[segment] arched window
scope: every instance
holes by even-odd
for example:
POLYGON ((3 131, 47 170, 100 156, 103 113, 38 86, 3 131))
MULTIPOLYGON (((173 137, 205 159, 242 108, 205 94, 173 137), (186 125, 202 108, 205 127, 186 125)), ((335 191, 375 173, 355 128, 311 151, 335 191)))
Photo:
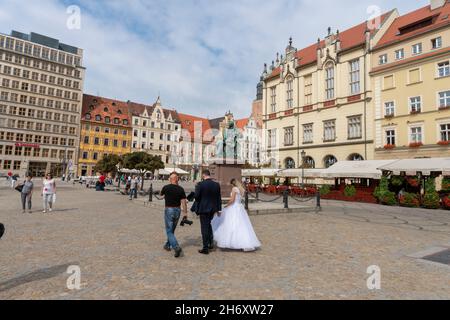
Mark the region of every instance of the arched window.
POLYGON ((110 117, 106 116, 108 117, 105 117, 105 123, 109 124, 111 122, 110 117))
POLYGON ((96 115, 95 118, 96 121, 101 121, 102 119, 100 115, 96 115))
POLYGON ((291 76, 290 75, 287 79, 287 101, 287 109, 292 109, 294 106, 294 78, 291 76))
POLYGON ((359 154, 352 154, 348 157, 348 161, 362 161, 365 159, 359 154))
POLYGON ((337 163, 337 159, 336 157, 332 155, 329 155, 324 158, 324 164, 325 168, 329 168, 330 167, 336 163, 337 163))
POLYGON ((315 161, 312 157, 308 156, 304 158, 305 168, 307 168, 314 169, 315 167, 315 161))
POLYGON ((91 116, 88 112, 88 114, 86 114, 86 117, 85 115, 86 120, 91 120, 91 116))
POLYGON ((330 100, 334 99, 335 95, 335 90, 334 92, 335 84, 335 73, 334 66, 332 62, 328 63, 325 69, 326 77, 326 100, 330 100))
POLYGON ((123 125, 128 125, 128 120, 123 120, 123 125))
POLYGON ((285 161, 285 168, 288 169, 294 169, 295 167, 295 161, 291 158, 286 158, 285 161))

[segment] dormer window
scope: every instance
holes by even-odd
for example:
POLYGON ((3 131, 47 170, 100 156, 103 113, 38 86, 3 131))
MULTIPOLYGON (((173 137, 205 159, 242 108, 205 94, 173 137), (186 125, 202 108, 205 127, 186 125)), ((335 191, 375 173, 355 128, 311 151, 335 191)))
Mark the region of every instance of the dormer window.
POLYGON ((109 124, 111 122, 110 117, 105 117, 105 123, 109 124))
POLYGON ((122 111, 120 110, 118 110, 118 114, 121 115, 122 113, 122 111))
POLYGON ((101 121, 102 119, 100 115, 96 115, 95 118, 96 121, 101 121))
POLYGON ((114 118, 114 124, 119 124, 120 120, 118 118, 114 118))
POLYGON ((87 120, 91 120, 91 115, 90 114, 86 114, 85 119, 87 120))
POLYGON ((106 106, 104 109, 104 113, 105 111, 106 113, 110 111, 109 110, 106 106))
POLYGON ((128 125, 128 120, 124 119, 126 120, 123 120, 123 125, 128 125))
POLYGON ((90 111, 93 111, 94 110, 94 106, 92 104, 89 108, 90 111))

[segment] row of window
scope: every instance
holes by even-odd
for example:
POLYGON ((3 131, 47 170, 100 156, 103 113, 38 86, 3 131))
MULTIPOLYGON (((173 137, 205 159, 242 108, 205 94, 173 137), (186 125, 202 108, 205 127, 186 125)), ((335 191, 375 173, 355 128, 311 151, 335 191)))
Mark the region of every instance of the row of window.
MULTIPOLYGON (((418 144, 416 143, 423 144, 424 142, 424 127, 425 126, 421 125, 410 126, 408 135, 409 143, 418 144)), ((390 129, 385 129, 385 142, 387 146, 396 146, 397 142, 397 129, 393 128, 388 128, 390 129)), ((439 124, 439 136, 440 140, 437 142, 450 142, 450 123, 445 124, 439 124)))
POLYGON ((54 49, 52 49, 42 46, 10 37, 0 36, 0 48, 2 48, 31 56, 38 58, 72 66, 81 66, 81 57, 74 55, 54 49))
MULTIPOLYGON (((362 138, 362 116, 353 116, 348 118, 348 123, 347 128, 348 134, 347 139, 358 139, 362 138)), ((323 142, 332 142, 337 139, 336 134, 336 120, 329 120, 323 122, 323 142)), ((303 144, 309 144, 314 142, 314 123, 303 124, 303 144)), ((294 127, 288 127, 284 129, 284 146, 290 146, 294 145, 294 127)), ((277 148, 277 129, 273 129, 268 131, 268 148, 277 148)))
MULTIPOLYGON (((107 116, 103 119, 104 118, 100 115, 97 115, 94 117, 95 121, 100 122, 104 121, 107 124, 111 124, 111 117, 107 116)), ((120 125, 118 124, 122 124, 126 126, 129 125, 129 121, 126 119, 121 120, 118 118, 114 118, 113 120, 113 124, 120 125)), ((90 120, 92 120, 92 117, 89 113, 85 115, 85 119, 89 121, 90 120)))
MULTIPOLYGON (((412 97, 408 98, 408 107, 410 113, 419 113, 423 111, 423 102, 421 96, 412 97)), ((440 92, 438 94, 438 108, 441 109, 450 107, 450 90, 446 91, 440 92)), ((385 117, 392 117, 396 115, 396 104, 394 101, 384 102, 384 113, 385 117)))
MULTIPOLYGON (((142 126, 146 128, 149 124, 150 126, 150 128, 156 128, 155 124, 156 125, 154 121, 150 121, 144 120, 142 122, 142 126)), ((139 126, 140 124, 139 118, 134 120, 134 125, 139 126)), ((168 123, 170 124, 167 124, 167 130, 172 130, 172 124, 168 123)), ((160 129, 165 129, 165 127, 164 123, 160 123, 160 129)), ((174 125, 174 129, 175 131, 178 130, 179 126, 178 125, 174 125)))
MULTIPOLYGON (((423 53, 423 44, 421 43, 417 43, 413 45, 412 44, 411 51, 412 56, 414 56, 419 55, 423 53)), ((438 37, 431 40, 431 49, 434 50, 442 48, 443 43, 442 42, 442 37, 438 37)), ((405 50, 403 47, 402 49, 396 50, 395 53, 395 60, 397 61, 405 59, 405 50)), ((383 54, 379 56, 379 64, 382 65, 387 64, 389 61, 388 54, 383 54)))
POLYGON ((116 139, 112 139, 106 138, 101 139, 98 137, 94 137, 92 140, 89 136, 85 136, 83 140, 84 144, 89 144, 92 142, 93 145, 114 146, 112 147, 118 148, 121 144, 122 148, 127 148, 128 144, 127 140, 121 141, 120 141, 116 139))
MULTIPOLYGON (((64 86, 71 89, 73 84, 73 89, 79 89, 80 87, 79 82, 74 81, 72 84, 72 80, 60 78, 57 79, 53 76, 48 76, 43 74, 39 77, 38 73, 33 72, 31 75, 31 80, 43 82, 47 82, 47 78, 49 84, 60 86, 64 86)), ((20 82, 16 80, 11 80, 7 78, 3 78, 1 82, 3 87, 12 88, 17 90, 30 91, 34 93, 38 93, 38 85, 26 82, 20 82)), ((13 75, 19 77, 20 75, 20 69, 13 69, 13 75)), ((39 88, 39 92, 46 95, 45 87, 41 86, 39 88)), ((56 96, 62 96, 62 89, 57 89, 56 91, 56 96)), ((50 94, 55 92, 54 88, 48 88, 49 95, 55 95, 55 94, 50 94)), ((0 69, 5 71, 5 67, 2 69, 0 69)), ((10 69, 6 69, 7 73, 10 69)))
POLYGON ((18 65, 22 65, 26 67, 31 68, 38 69, 46 72, 55 73, 62 75, 79 79, 81 78, 81 72, 74 68, 59 66, 55 64, 40 61, 36 59, 32 59, 27 57, 23 57, 20 55, 16 55, 6 52, 0 51, 0 60, 6 61, 18 65))
MULTIPOLYGON (((147 131, 142 131, 141 133, 141 137, 144 138, 150 137, 150 139, 155 139, 155 132, 148 132, 150 133, 149 136, 147 131)), ((135 137, 139 137, 139 132, 138 130, 134 130, 133 132, 133 136, 135 137)), ((159 140, 164 140, 164 133, 159 133, 159 140)), ((167 140, 165 141, 171 141, 172 137, 172 135, 171 134, 167 134, 167 140)), ((175 139, 175 136, 174 137, 175 139)))
POLYGON ((63 138, 47 136, 27 134, 10 132, 0 131, 0 141, 2 140, 7 141, 22 142, 39 144, 52 145, 57 145, 73 147, 75 146, 75 139, 67 138, 63 138))
MULTIPOLYGON (((147 145, 146 142, 142 142, 140 146, 140 149, 147 149, 147 145)), ((134 149, 138 149, 138 142, 134 141, 133 142, 132 148, 134 149)), ((148 149, 150 150, 154 150, 154 143, 149 143, 148 145, 148 149)), ((163 144, 159 144, 159 151, 164 151, 164 146, 163 144)), ((165 152, 166 151, 170 152, 171 150, 171 146, 167 144, 165 152)), ((175 153, 176 151, 176 146, 173 146, 173 149, 175 153)))
POLYGON ((0 114, 6 114, 39 119, 52 120, 66 123, 70 122, 76 124, 77 122, 77 116, 73 115, 64 114, 58 113, 54 113, 49 111, 37 110, 29 108, 20 107, 3 105, 0 104, 0 114))
MULTIPOLYGON (((80 96, 77 92, 72 92, 67 90, 63 90, 59 88, 47 87, 42 85, 32 84, 25 82, 20 83, 18 80, 11 80, 4 77, 1 83, 3 87, 18 90, 28 91, 32 93, 37 94, 52 96, 67 99, 78 100, 80 96)), ((17 68, 12 68, 8 66, 0 66, 0 70, 3 74, 16 77, 21 77, 25 79, 39 81, 38 74, 34 72, 30 74, 30 72, 26 70, 22 70, 17 68)))
POLYGON ((116 135, 119 135, 120 132, 123 136, 127 136, 128 134, 128 130, 120 130, 117 128, 112 129, 108 127, 92 126, 90 124, 86 124, 84 125, 84 129, 85 131, 89 131, 92 129, 94 132, 99 133, 104 133, 109 134, 113 132, 115 136, 116 135))
POLYGON ((21 120, 12 119, 8 119, 5 122, 4 119, 0 119, 0 127, 5 127, 13 129, 22 129, 55 133, 58 134, 63 134, 76 135, 77 129, 76 127, 72 127, 64 126, 53 124, 47 124, 40 122, 27 121, 21 120))
MULTIPOLYGON (((361 93, 360 72, 360 62, 358 59, 349 62, 349 91, 351 95, 355 95, 361 93)), ((325 94, 326 100, 331 100, 335 99, 335 68, 334 63, 330 62, 325 66, 325 94)), ((305 106, 312 105, 312 75, 308 75, 304 77, 304 94, 305 106)), ((286 84, 287 90, 286 94, 287 98, 287 109, 292 109, 294 106, 294 96, 293 92, 294 84, 294 79, 292 76, 287 78, 286 84)), ((277 86, 270 87, 270 98, 271 112, 273 113, 277 112, 277 86)))
POLYGON ((59 149, 37 148, 6 145, 0 145, 0 155, 8 156, 8 155, 42 158, 67 159, 73 159, 74 151, 59 149))

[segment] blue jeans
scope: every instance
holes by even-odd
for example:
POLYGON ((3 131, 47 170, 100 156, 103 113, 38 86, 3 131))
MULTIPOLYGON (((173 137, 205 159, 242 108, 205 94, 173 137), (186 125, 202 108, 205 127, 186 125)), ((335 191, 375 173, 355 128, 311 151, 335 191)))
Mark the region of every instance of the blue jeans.
POLYGON ((165 226, 166 230, 167 238, 166 246, 171 248, 174 249, 179 247, 179 245, 175 236, 175 231, 179 221, 181 213, 181 209, 179 208, 166 208, 165 211, 165 226))
POLYGON ((137 198, 137 189, 130 189, 129 199, 132 200, 133 196, 135 197, 133 198, 137 198))

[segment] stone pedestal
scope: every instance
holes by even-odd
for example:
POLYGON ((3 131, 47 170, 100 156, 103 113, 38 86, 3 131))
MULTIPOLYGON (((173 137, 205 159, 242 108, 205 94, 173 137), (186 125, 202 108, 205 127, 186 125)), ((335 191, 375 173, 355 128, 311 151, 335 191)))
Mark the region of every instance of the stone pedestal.
POLYGON ((221 188, 222 198, 229 198, 231 193, 232 185, 231 187, 230 182, 233 178, 241 182, 242 180, 242 170, 244 163, 237 160, 232 160, 224 161, 221 160, 217 161, 212 161, 209 166, 209 171, 210 169, 212 179, 213 179, 220 184, 221 188))

